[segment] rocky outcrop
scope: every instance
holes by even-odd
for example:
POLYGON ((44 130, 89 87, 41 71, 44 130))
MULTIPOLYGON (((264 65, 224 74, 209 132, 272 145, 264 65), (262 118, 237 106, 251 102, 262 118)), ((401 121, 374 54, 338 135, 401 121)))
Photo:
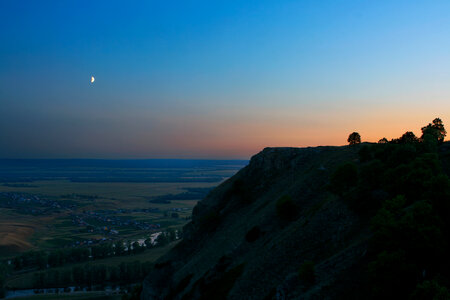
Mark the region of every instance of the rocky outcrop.
POLYGON ((353 298, 358 280, 358 266, 364 258, 367 247, 368 227, 366 223, 349 210, 345 204, 326 190, 329 177, 338 164, 357 158, 358 147, 317 147, 313 148, 267 148, 253 157, 248 165, 235 175, 215 189, 194 208, 192 221, 184 227, 184 240, 157 262, 154 269, 145 280, 141 299, 320 299, 353 298), (284 220, 277 212, 277 200, 284 195, 289 195, 296 207, 295 219, 284 220), (315 280, 313 284, 302 281, 297 274, 304 261, 313 261, 315 265, 315 280))

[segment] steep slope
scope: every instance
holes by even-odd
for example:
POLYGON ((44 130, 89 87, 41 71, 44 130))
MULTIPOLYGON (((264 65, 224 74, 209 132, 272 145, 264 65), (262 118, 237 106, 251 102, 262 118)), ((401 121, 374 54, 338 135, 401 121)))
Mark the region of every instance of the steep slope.
POLYGON ((345 292, 351 290, 358 273, 358 262, 362 260, 367 249, 368 231, 367 222, 362 221, 340 200, 326 190, 330 175, 340 163, 357 159, 357 153, 360 147, 278 148, 267 148, 252 158, 249 165, 215 189, 194 208, 192 221, 184 229, 184 240, 174 249, 158 261, 154 271, 145 279, 142 299, 236 299, 269 299, 276 295, 282 298, 350 298, 345 292), (308 289, 308 283, 299 279, 298 272, 305 261, 313 261, 315 265, 315 284, 308 289), (284 195, 289 195, 295 204, 296 212, 287 218, 277 213, 277 200, 284 195), (344 274, 353 268, 350 276, 344 274))

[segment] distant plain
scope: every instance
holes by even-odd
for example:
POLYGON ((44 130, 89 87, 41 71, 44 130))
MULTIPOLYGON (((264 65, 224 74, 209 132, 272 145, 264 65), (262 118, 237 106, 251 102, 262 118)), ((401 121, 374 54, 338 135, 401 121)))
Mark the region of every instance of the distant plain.
POLYGON ((106 218, 111 216, 104 210, 112 212, 112 216, 126 220, 150 224, 158 224, 162 230, 169 228, 179 228, 187 222, 195 205, 209 190, 234 174, 248 162, 243 160, 224 161, 210 160, 54 160, 0 160, 0 256, 5 258, 27 250, 49 250, 68 246, 76 242, 103 239, 135 239, 147 237, 153 231, 139 229, 132 225, 115 226, 97 219, 86 220, 94 227, 106 227, 117 230, 119 234, 113 236, 104 232, 88 232, 81 226, 73 222, 73 215, 81 215, 85 212, 103 212, 106 218), (15 202, 11 204, 10 196, 28 198, 34 196, 46 200, 49 204, 15 202), (186 199, 179 195, 172 200, 160 201, 151 201, 159 196, 168 199, 177 194, 187 195, 186 199), (59 207, 50 206, 54 201, 59 207))

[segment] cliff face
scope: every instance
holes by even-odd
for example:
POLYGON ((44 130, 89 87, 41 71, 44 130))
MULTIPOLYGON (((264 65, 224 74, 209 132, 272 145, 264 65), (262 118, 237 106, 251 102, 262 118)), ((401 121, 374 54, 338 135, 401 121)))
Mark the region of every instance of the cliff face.
POLYGON ((330 175, 340 163, 357 159, 358 147, 319 147, 315 148, 267 148, 253 157, 248 165, 214 190, 194 208, 192 222, 184 226, 184 240, 158 261, 154 269, 145 280, 142 299, 271 299, 275 297, 279 299, 318 299, 355 298, 359 267, 367 249, 368 227, 367 223, 350 211, 344 203, 326 190, 330 175), (286 218, 277 213, 277 200, 284 195, 289 195, 296 210, 286 218), (297 274, 306 261, 314 262, 314 282, 308 281, 297 274))

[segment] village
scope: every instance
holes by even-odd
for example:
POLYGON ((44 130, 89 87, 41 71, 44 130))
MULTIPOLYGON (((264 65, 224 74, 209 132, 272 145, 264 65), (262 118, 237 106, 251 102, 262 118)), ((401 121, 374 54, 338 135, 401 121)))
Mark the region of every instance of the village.
POLYGON ((123 216, 121 217, 115 215, 121 213, 146 212, 148 213, 153 212, 159 212, 158 208, 153 209, 120 210, 114 211, 102 211, 98 212, 94 211, 84 211, 80 214, 70 213, 72 219, 72 223, 77 226, 81 227, 85 227, 87 231, 94 232, 94 231, 112 234, 119 234, 118 230, 112 228, 130 226, 139 230, 153 230, 161 228, 160 224, 155 224, 149 223, 145 221, 140 221, 134 220, 123 216), (92 221, 97 221, 94 223, 107 223, 103 226, 97 226, 91 225, 92 221))
POLYGON ((160 214, 162 218, 170 218, 175 219, 179 218, 179 212, 189 210, 189 208, 171 208, 163 212, 158 208, 113 209, 93 210, 81 210, 79 206, 73 203, 67 204, 62 201, 47 198, 43 196, 25 193, 9 192, 0 192, 0 208, 12 209, 21 214, 44 215, 42 216, 64 212, 70 219, 71 224, 77 227, 79 233, 87 233, 98 234, 102 236, 101 238, 88 237, 81 239, 77 239, 70 243, 63 246, 74 247, 92 245, 115 240, 120 239, 121 231, 130 233, 130 229, 134 231, 144 231, 152 234, 160 232, 162 226, 157 222, 152 223, 146 220, 137 220, 131 215, 136 214, 142 218, 142 215, 151 214, 153 218, 155 214, 160 214))
POLYGON ((53 212, 58 212, 62 209, 73 209, 78 206, 75 204, 64 204, 54 200, 42 198, 39 196, 31 194, 11 192, 0 192, 0 207, 3 208, 13 209, 21 213, 37 215, 46 214, 53 212))

